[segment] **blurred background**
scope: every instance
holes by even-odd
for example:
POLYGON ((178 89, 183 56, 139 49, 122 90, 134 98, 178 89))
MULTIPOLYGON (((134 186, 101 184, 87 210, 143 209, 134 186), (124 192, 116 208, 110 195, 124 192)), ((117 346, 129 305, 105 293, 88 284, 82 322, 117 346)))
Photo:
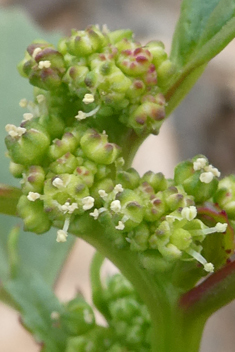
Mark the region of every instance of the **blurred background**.
MULTIPOLYGON (((134 165, 141 174, 150 169, 164 172, 167 177, 172 177, 174 165, 181 160, 192 157, 197 154, 205 154, 213 165, 217 167, 225 175, 235 171, 235 140, 234 136, 235 128, 235 44, 233 41, 219 56, 212 61, 201 78, 185 100, 164 125, 158 137, 151 137, 144 143, 135 160, 134 165)), ((19 11, 23 10, 41 28, 48 31, 59 32, 63 35, 69 35, 71 28, 83 29, 90 24, 105 24, 112 30, 123 28, 129 28, 133 30, 137 39, 145 43, 153 39, 158 39, 164 42, 169 53, 171 40, 180 9, 181 0, 88 0, 84 1, 74 0, 0 0, 0 10, 14 7, 19 11)), ((77 289, 81 289, 90 300, 89 291, 88 268, 93 249, 78 240, 58 281, 56 288, 56 293, 61 300, 67 300, 73 297, 77 289)), ((208 321, 201 347, 201 352, 233 352, 235 340, 234 334, 235 324, 235 304, 232 303, 217 313, 208 321)), ((17 314, 2 304, 0 304, 0 350, 4 352, 38 352, 40 349, 28 334, 21 328, 17 314)), ((105 270, 109 271, 115 270, 108 265, 105 270)))

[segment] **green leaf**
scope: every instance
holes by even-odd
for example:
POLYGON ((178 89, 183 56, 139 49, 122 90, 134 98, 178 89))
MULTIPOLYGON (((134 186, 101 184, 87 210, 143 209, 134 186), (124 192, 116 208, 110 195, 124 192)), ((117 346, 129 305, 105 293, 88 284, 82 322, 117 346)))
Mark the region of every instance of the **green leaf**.
MULTIPOLYGON (((6 150, 4 139, 6 135, 5 126, 8 123, 19 125, 22 119, 22 116, 25 111, 19 107, 19 101, 23 98, 32 99, 32 95, 33 87, 24 79, 19 74, 16 67, 18 63, 24 56, 24 52, 29 44, 38 37, 56 43, 60 36, 44 32, 35 26, 26 15, 17 8, 6 10, 0 7, 0 42, 1 46, 0 59, 0 130, 0 161, 1 165, 0 174, 0 182, 9 184, 19 187, 19 180, 14 179, 9 172, 9 159, 5 157, 6 150)), ((19 239, 19 250, 20 264, 22 268, 31 267, 40 274, 49 285, 53 285, 73 243, 73 239, 71 235, 67 243, 62 244, 56 243, 56 231, 52 230, 43 236, 38 236, 34 234, 21 231, 19 239)), ((8 234, 13 226, 17 224, 22 224, 21 220, 10 216, 0 215, 1 228, 0 239, 0 279, 5 280, 8 278, 9 268, 7 245, 8 234)))
POLYGON ((48 352, 65 352, 67 335, 56 322, 52 321, 51 317, 52 311, 61 314, 62 310, 62 306, 54 294, 49 286, 47 286, 41 276, 35 271, 29 269, 16 275, 14 279, 7 282, 4 286, 5 291, 10 295, 16 306, 21 314, 22 322, 26 329, 32 332, 37 342, 42 343, 44 347, 43 351, 48 352))
POLYGON ((178 73, 170 83, 165 92, 165 95, 168 102, 167 113, 169 114, 179 103, 189 91, 201 74, 210 60, 225 48, 224 47, 235 37, 235 0, 183 0, 182 4, 180 17, 174 34, 170 58, 178 69, 178 73), (184 84, 184 89, 180 88, 184 84))

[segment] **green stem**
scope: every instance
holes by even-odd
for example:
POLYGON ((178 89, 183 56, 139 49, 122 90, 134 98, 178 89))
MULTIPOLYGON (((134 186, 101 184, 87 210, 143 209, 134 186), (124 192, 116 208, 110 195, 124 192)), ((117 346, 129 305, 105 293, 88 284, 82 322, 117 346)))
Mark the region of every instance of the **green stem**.
POLYGON ((15 187, 3 184, 0 184, 0 213, 8 215, 11 215, 16 216, 17 214, 17 206, 19 198, 21 195, 21 190, 15 187))

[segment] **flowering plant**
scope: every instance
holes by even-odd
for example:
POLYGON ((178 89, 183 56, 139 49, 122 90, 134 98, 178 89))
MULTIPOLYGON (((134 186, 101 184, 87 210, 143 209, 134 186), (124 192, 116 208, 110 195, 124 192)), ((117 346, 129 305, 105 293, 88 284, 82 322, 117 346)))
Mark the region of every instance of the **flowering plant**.
POLYGON ((13 176, 20 179, 20 188, 1 185, 0 212, 22 218, 26 231, 42 234, 54 228, 56 246, 63 246, 72 235, 82 238, 97 249, 91 268, 93 303, 106 319, 107 327, 97 325, 92 307, 80 295, 62 305, 38 277, 29 293, 30 303, 22 299, 23 288, 31 279, 30 272, 19 269, 16 244, 17 230, 13 228, 9 237, 10 274, 2 288, 1 298, 21 311, 24 325, 42 345, 42 352, 106 351, 110 352, 129 351, 198 351, 204 324, 211 314, 234 298, 234 263, 231 258, 234 252, 235 206, 235 176, 220 178, 220 173, 202 154, 176 165, 173 179, 166 179, 162 173, 147 172, 141 177, 131 164, 136 151, 149 134, 158 134, 161 125, 188 92, 204 70, 208 62, 235 37, 234 14, 235 1, 229 0, 213 0, 208 4, 201 0, 184 0, 172 44, 171 55, 167 55, 162 42, 152 41, 144 45, 134 40, 131 30, 110 31, 105 27, 91 26, 83 31, 73 30, 70 37, 61 38, 57 46, 43 40, 37 40, 28 46, 25 57, 18 66, 19 71, 34 87, 33 100, 21 99, 20 105, 25 111, 19 127, 9 122, 6 126, 7 137, 5 141, 10 159, 10 170, 13 176), (110 278, 104 285, 100 278, 100 269, 105 257, 110 259, 122 272, 110 278))

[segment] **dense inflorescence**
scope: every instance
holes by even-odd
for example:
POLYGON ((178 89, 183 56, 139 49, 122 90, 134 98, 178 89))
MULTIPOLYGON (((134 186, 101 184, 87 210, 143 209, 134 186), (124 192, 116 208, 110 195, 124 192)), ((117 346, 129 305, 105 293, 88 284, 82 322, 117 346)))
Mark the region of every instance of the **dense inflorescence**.
POLYGON ((5 127, 7 132, 6 143, 11 160, 10 169, 14 176, 20 178, 22 193, 18 205, 19 216, 23 219, 26 230, 40 234, 49 230, 52 225, 58 227, 57 242, 66 242, 70 226, 85 215, 89 214, 88 220, 94 227, 98 221, 104 232, 108 229, 115 233, 117 248, 129 247, 131 251, 140 252, 140 261, 144 268, 150 268, 153 256, 164 261, 157 266, 165 268, 178 260, 195 260, 203 265, 206 271, 211 272, 214 268, 203 253, 203 244, 208 234, 214 233, 227 239, 222 249, 225 254, 222 261, 218 266, 224 263, 233 251, 233 244, 229 236, 231 228, 228 222, 233 213, 234 180, 228 178, 219 182, 220 172, 211 165, 203 155, 177 165, 173 180, 168 180, 160 173, 147 172, 141 178, 136 170, 127 167, 125 163, 126 154, 122 152, 125 142, 121 137, 122 133, 128 138, 131 133, 138 136, 158 133, 165 116, 164 88, 174 74, 174 67, 167 57, 162 42, 151 42, 144 46, 134 41, 131 31, 121 31, 109 32, 105 27, 102 32, 96 27, 90 27, 83 31, 73 31, 71 36, 60 41, 57 49, 52 45, 42 41, 29 45, 24 61, 19 66, 20 71, 35 86, 33 103, 22 98, 20 105, 27 110, 19 127, 9 124, 5 127), (228 217, 212 216, 213 223, 209 223, 202 212, 198 216, 198 208, 204 206, 209 201, 212 207, 216 202, 218 211, 226 210, 228 217))

